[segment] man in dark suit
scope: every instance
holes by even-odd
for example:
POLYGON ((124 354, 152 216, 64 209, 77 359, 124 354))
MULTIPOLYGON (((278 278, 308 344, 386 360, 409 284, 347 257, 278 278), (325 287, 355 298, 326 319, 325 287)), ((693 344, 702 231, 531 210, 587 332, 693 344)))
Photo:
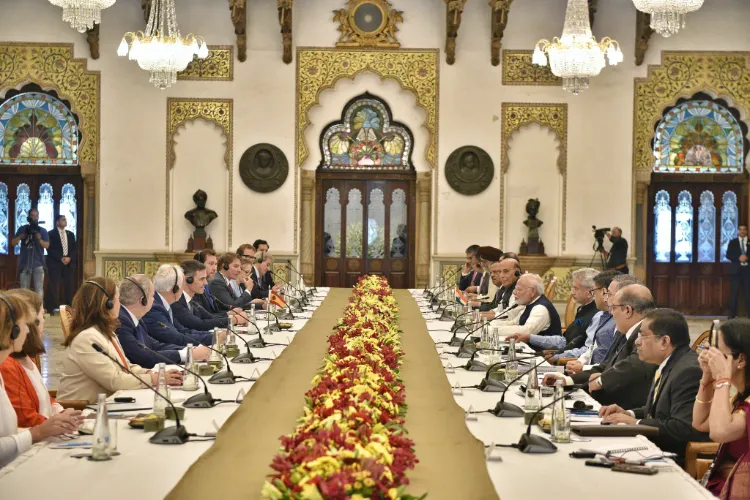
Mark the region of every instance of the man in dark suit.
POLYGON ((76 266, 77 246, 74 234, 70 231, 66 230, 67 222, 65 215, 58 215, 55 219, 55 229, 49 232, 49 244, 47 260, 48 280, 45 300, 46 304, 45 308, 51 313, 61 305, 59 291, 61 284, 63 288, 63 303, 68 305, 72 304, 73 295, 76 278, 76 266))
POLYGON ((517 282, 521 275, 520 268, 520 264, 514 259, 503 259, 498 262, 494 262, 490 267, 490 276, 497 290, 491 303, 485 303, 480 306, 480 311, 488 313, 482 315, 492 320, 496 314, 506 309, 516 302, 513 297, 513 292, 517 282))
POLYGON ((255 262, 259 264, 264 262, 266 271, 263 274, 262 289, 277 292, 279 288, 279 286, 275 284, 272 271, 273 262, 273 258, 268 251, 260 251, 256 253, 256 258, 255 262))
POLYGON ((154 277, 154 301, 151 308, 142 319, 146 325, 149 335, 158 340, 165 343, 185 346, 189 343, 208 346, 213 345, 213 333, 208 331, 202 331, 190 329, 184 326, 175 319, 171 309, 171 304, 177 301, 182 293, 182 283, 184 279, 184 274, 179 266, 165 264, 159 267, 154 277))
POLYGON ((216 303, 217 309, 221 311, 227 311, 236 307, 243 308, 249 305, 253 300, 253 281, 241 278, 241 266, 239 257, 234 253, 224 253, 218 260, 218 271, 214 277, 209 283, 209 289, 216 303), (230 284, 231 280, 237 280, 238 283, 244 283, 247 288, 238 295, 236 295, 230 284))
POLYGON ((641 360, 652 365, 658 366, 645 403, 629 409, 616 405, 605 406, 600 409, 600 414, 608 423, 640 424, 659 428, 659 435, 650 439, 662 450, 672 452, 683 458, 687 443, 691 441, 709 441, 708 435, 692 428, 692 416, 694 403, 698 392, 702 373, 696 352, 691 349, 688 324, 682 314, 670 309, 655 309, 646 314, 641 327, 641 332, 636 342, 641 360))
POLYGON ((608 258, 607 265, 607 270, 616 270, 624 274, 629 274, 627 263, 628 244, 626 239, 622 237, 622 230, 618 227, 612 227, 612 233, 608 236, 612 245, 609 252, 604 252, 604 256, 608 258))
MULTIPOLYGON (((152 368, 159 363, 166 362, 161 356, 168 358, 174 364, 184 364, 187 358, 187 347, 160 342, 149 335, 145 324, 141 319, 150 311, 154 302, 153 285, 151 281, 146 275, 138 274, 124 279, 120 285, 120 306, 119 317, 120 325, 116 330, 119 341, 128 360, 145 368, 152 368), (144 349, 141 345, 145 345, 149 349, 144 349)), ((210 357, 210 352, 205 346, 195 346, 193 350, 193 356, 196 361, 205 361, 210 357)))
POLYGON ((474 258, 479 248, 479 245, 471 245, 465 250, 466 260, 461 272, 461 276, 459 280, 458 286, 461 291, 465 291, 470 286, 476 286, 479 284, 481 277, 481 273, 477 272, 475 265, 475 260, 474 258))
POLYGON ((206 266, 195 260, 188 260, 181 264, 185 277, 182 287, 184 291, 177 301, 171 304, 172 313, 178 322, 186 327, 197 330, 210 330, 214 328, 227 328, 230 323, 239 325, 246 324, 246 320, 237 315, 230 315, 225 311, 212 314, 201 305, 197 299, 198 296, 205 294, 205 286, 207 282, 206 266))
POLYGON ((729 241, 726 253, 726 257, 730 262, 729 270, 732 277, 730 290, 728 319, 736 318, 737 312, 740 289, 742 289, 744 296, 746 314, 750 315, 750 266, 748 260, 748 231, 746 225, 740 225, 738 229, 738 237, 729 241))

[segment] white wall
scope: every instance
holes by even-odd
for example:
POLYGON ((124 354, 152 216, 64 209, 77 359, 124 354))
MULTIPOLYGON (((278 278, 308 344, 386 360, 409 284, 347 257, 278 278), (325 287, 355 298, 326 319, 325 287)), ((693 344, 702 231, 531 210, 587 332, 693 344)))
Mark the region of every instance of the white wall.
MULTIPOLYGON (((456 65, 447 66, 441 51, 438 194, 437 211, 433 218, 439 242, 434 255, 460 254, 468 243, 500 244, 500 185, 497 173, 500 159, 500 112, 502 102, 565 102, 569 103, 567 255, 589 255, 592 225, 622 225, 627 238, 631 234, 633 78, 645 76, 646 66, 634 67, 635 9, 628 0, 601 0, 593 32, 598 36, 608 35, 620 41, 625 57, 623 65, 606 69, 592 81, 592 88, 575 98, 556 87, 503 87, 501 68, 490 65, 490 9, 485 0, 469 0, 460 29, 456 65), (444 179, 443 164, 453 150, 469 143, 486 149, 495 164, 496 176, 488 189, 474 198, 455 194, 444 179), (467 211, 481 205, 482 223, 466 225, 467 211)), ((164 243, 166 97, 234 98, 234 246, 263 236, 281 253, 293 250, 294 193, 293 170, 280 190, 261 196, 242 185, 237 171, 240 155, 255 142, 270 142, 280 147, 294 168, 295 64, 283 65, 275 1, 248 0, 248 61, 236 62, 234 82, 181 82, 163 92, 148 84, 148 75, 133 62, 114 55, 123 33, 144 28, 139 1, 120 1, 103 13, 100 61, 89 60, 89 68, 102 71, 101 250, 166 250, 164 243), (141 224, 121 224, 121 218, 126 212, 141 224)), ((709 1, 700 11, 688 17, 688 29, 669 39, 653 35, 645 64, 658 64, 661 50, 750 50, 750 4, 744 0, 709 1)), ((322 106, 312 110, 313 123, 306 135, 311 156, 305 167, 314 169, 319 158, 317 139, 321 127, 340 115, 342 105, 364 89, 387 99, 397 118, 415 132, 415 161, 419 170, 427 167, 423 157, 425 136, 422 112, 413 106, 413 98, 395 85, 364 74, 353 82, 344 81, 321 97, 322 106)), ((77 58, 90 56, 85 38, 61 22, 61 11, 46 0, 0 1, 0 41, 72 42, 77 58)), ((218 135, 210 127, 198 125, 180 133, 175 184, 173 250, 180 250, 185 243, 183 216, 195 186, 194 181, 220 168, 216 163, 218 135)), ((561 34, 565 0, 530 0, 513 4, 502 48, 531 49, 537 40, 561 34)), ((444 48, 444 4, 433 0, 393 0, 395 7, 404 10, 405 21, 398 34, 405 48, 444 48)), ((202 34, 210 44, 234 45, 235 39, 226 1, 177 0, 177 13, 182 32, 202 34)), ((331 47, 339 36, 330 11, 343 7, 345 0, 319 0, 294 2, 295 46, 331 47)), ((550 152, 551 141, 542 139, 541 153, 532 135, 522 132, 513 142, 524 145, 510 151, 513 161, 536 164, 535 155, 550 152)), ((502 248, 518 246, 518 228, 524 216, 506 195, 506 239, 502 248)), ((218 208, 228 202, 216 177, 210 180, 209 204, 223 217, 211 226, 212 233, 228 221, 218 208)), ((540 183, 539 177, 511 165, 507 190, 540 183)), ((543 197, 553 196, 560 179, 544 176, 543 197)), ((543 211, 556 205, 554 200, 541 198, 543 211)), ((545 229, 559 214, 544 215, 545 229)), ((551 256, 551 236, 543 236, 551 256)))

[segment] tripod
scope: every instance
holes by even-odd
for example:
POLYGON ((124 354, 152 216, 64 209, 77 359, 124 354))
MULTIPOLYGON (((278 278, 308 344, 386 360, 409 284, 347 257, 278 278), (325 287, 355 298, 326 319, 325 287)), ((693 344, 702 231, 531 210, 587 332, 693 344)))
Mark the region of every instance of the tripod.
POLYGON ((605 250, 604 251, 603 241, 597 240, 593 247, 594 251, 594 255, 593 255, 589 265, 590 269, 592 266, 594 261, 599 257, 599 263, 601 266, 602 271, 606 270, 606 259, 604 254, 605 250))

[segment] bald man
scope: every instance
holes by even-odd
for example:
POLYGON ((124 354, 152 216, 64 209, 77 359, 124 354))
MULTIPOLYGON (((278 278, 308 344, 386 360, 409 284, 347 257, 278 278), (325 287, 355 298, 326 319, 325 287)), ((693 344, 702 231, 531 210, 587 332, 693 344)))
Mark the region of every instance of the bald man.
MULTIPOLYGON (((498 262, 494 262, 490 268, 490 275, 493 283, 497 288, 493 301, 480 310, 488 311, 482 315, 489 319, 494 319, 497 315, 516 303, 513 294, 518 280, 521 275, 520 263, 516 260, 511 258, 506 258, 498 262)), ((503 314, 507 320, 511 320, 522 313, 522 308, 516 307, 516 308, 503 314)))
MULTIPOLYGON (((501 335, 512 336, 518 340, 533 345, 542 346, 546 344, 545 339, 557 338, 562 336, 561 324, 559 315, 553 304, 544 295, 544 285, 540 276, 532 274, 525 274, 518 279, 513 293, 516 303, 524 307, 520 315, 503 322, 499 329, 501 335)), ((543 350, 549 347, 538 347, 543 350)))

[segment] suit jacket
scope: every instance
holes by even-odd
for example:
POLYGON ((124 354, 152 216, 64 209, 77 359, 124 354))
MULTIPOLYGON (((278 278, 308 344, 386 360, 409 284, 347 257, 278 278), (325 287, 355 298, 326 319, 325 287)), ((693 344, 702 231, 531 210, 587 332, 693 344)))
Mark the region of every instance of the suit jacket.
MULTIPOLYGON (((56 228, 48 232, 50 245, 47 250, 48 256, 47 254, 48 261, 58 263, 62 265, 63 251, 62 244, 59 232, 57 228, 56 228)), ((68 256, 72 261, 67 265, 71 266, 75 266, 77 254, 77 247, 75 237, 71 231, 65 230, 67 236, 68 250, 68 256)))
POLYGON ((247 293, 241 293, 239 297, 235 297, 230 285, 228 285, 223 275, 217 272, 213 279, 209 283, 209 288, 215 300, 216 308, 220 311, 228 311, 230 308, 224 305, 243 308, 252 301, 253 297, 247 293))
POLYGON ((265 277, 261 277, 257 268, 253 267, 253 272, 251 273, 251 277, 255 284, 251 292, 251 299, 255 299, 257 298, 264 299, 269 298, 270 288, 265 277))
POLYGON ((511 286, 498 288, 493 298, 492 302, 486 303, 482 303, 480 306, 480 311, 485 312, 500 308, 500 310, 507 309, 515 287, 515 282, 511 286))
POLYGON ((482 274, 478 272, 475 277, 473 269, 469 274, 461 277, 458 284, 459 289, 462 291, 466 290, 470 286, 476 286, 479 284, 482 274))
POLYGON ((228 326, 229 320, 226 312, 222 313, 223 317, 218 315, 216 317, 203 307, 197 299, 203 294, 195 294, 188 305, 184 292, 179 300, 170 305, 175 319, 188 328, 205 331, 215 328, 224 328, 228 326))
POLYGON ((200 304, 204 309, 210 313, 215 316, 219 314, 226 314, 222 311, 219 311, 216 306, 216 303, 211 293, 208 285, 206 285, 205 290, 203 294, 197 294, 193 296, 192 300, 200 304))
POLYGON ((609 252, 609 259, 607 265, 607 269, 614 269, 620 266, 627 266, 627 260, 628 244, 626 239, 622 237, 613 242, 609 252))
POLYGON ((567 344, 579 337, 582 337, 580 341, 570 347, 571 349, 581 347, 584 345, 587 335, 586 331, 591 323, 594 316, 598 311, 595 301, 593 299, 590 303, 579 307, 574 320, 566 329, 564 335, 567 344))
POLYGON ((269 269, 264 276, 264 283, 265 287, 267 290, 271 290, 275 285, 272 272, 269 269))
POLYGON ((211 346, 213 343, 213 333, 211 332, 193 330, 183 326, 175 317, 174 321, 167 310, 164 306, 160 297, 155 292, 155 297, 152 308, 141 320, 145 325, 150 336, 159 341, 168 344, 184 347, 189 343, 196 345, 204 345, 211 346))
POLYGON ((489 286, 490 281, 491 281, 489 273, 484 273, 484 278, 479 288, 478 293, 480 295, 486 295, 488 294, 489 286))
POLYGON ((150 349, 157 352, 171 361, 171 363, 177 365, 182 363, 179 351, 183 348, 182 346, 163 343, 156 340, 149 335, 146 327, 143 321, 139 321, 138 327, 134 324, 130 315, 124 306, 121 305, 119 315, 120 326, 116 330, 117 336, 124 351, 126 357, 131 361, 145 368, 152 368, 165 360, 145 349, 141 348, 139 344, 144 344, 150 349))
MULTIPOLYGON (((146 387, 134 377, 92 347, 92 343, 97 343, 111 357, 121 362, 116 346, 122 351, 118 338, 110 339, 94 327, 79 332, 73 340, 70 346, 65 349, 62 361, 62 375, 58 390, 57 397, 62 400, 86 400, 92 403, 96 402, 98 394, 103 393, 110 395, 119 390, 140 389, 146 387)), ((129 364, 128 370, 150 384, 151 378, 149 370, 134 364, 129 364)))
POLYGON ((659 428, 659 435, 650 439, 661 449, 683 456, 688 442, 693 441, 709 441, 708 434, 695 430, 692 426, 692 416, 695 399, 699 389, 702 372, 697 359, 697 353, 686 344, 673 352, 662 371, 659 382, 659 389, 654 400, 654 383, 651 387, 645 405, 633 409, 636 418, 641 419, 640 424, 659 428))
MULTIPOLYGON (((739 273, 741 266, 739 259, 742 254, 739 238, 736 238, 729 241, 726 253, 726 257, 730 262, 729 268, 730 274, 735 275, 739 273)), ((747 246, 750 246, 750 237, 747 237, 747 246)))
MULTIPOLYGON (((7 396, 16 414, 19 427, 28 428, 41 424, 46 421, 47 417, 39 413, 40 409, 39 396, 26 370, 18 359, 8 356, 0 366, 0 371, 7 396)), ((47 392, 47 396, 52 406, 57 402, 47 392)))

